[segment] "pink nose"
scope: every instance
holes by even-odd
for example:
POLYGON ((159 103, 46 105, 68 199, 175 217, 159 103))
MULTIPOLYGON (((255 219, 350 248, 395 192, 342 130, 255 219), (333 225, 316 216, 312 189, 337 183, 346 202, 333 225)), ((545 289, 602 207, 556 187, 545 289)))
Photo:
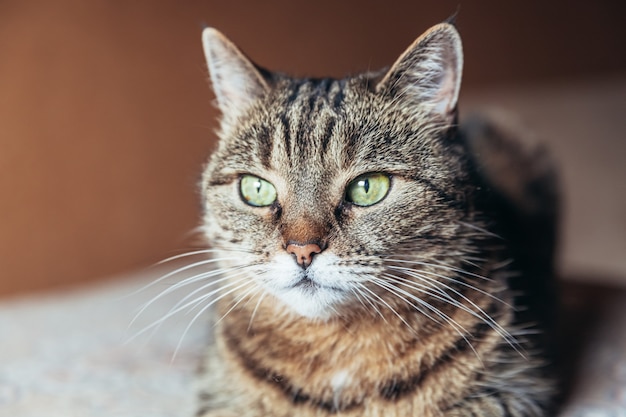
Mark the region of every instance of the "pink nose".
POLYGON ((322 252, 322 250, 319 245, 313 243, 305 244, 292 243, 287 246, 286 249, 287 252, 294 255, 297 263, 301 266, 305 268, 311 264, 313 256, 322 252))

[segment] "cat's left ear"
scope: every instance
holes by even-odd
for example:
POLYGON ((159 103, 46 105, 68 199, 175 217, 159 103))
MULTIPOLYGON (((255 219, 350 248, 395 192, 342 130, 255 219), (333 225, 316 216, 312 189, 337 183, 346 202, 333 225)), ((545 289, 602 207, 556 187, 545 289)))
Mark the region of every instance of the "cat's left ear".
POLYGON ((251 105, 268 91, 268 84, 262 73, 248 57, 233 43, 220 32, 213 28, 207 27, 202 34, 202 43, 212 83, 218 106, 222 113, 222 128, 226 130, 235 125, 237 121, 251 105))
POLYGON ((397 60, 376 87, 377 92, 390 95, 408 101, 408 104, 425 108, 428 112, 440 115, 450 124, 454 119, 461 82, 463 59, 462 45, 460 36, 454 25, 447 23, 442 23, 431 28, 418 38, 397 60))

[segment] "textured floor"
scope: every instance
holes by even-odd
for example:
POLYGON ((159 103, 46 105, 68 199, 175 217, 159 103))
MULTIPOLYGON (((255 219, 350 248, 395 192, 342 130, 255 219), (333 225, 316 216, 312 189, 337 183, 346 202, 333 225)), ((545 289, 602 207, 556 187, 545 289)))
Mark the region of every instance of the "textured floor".
MULTIPOLYGON (((114 284, 70 293, 26 298, 0 303, 0 417, 184 417, 193 415, 193 374, 202 345, 208 338, 207 327, 201 321, 192 326, 184 338, 175 358, 174 353, 186 326, 193 314, 167 320, 155 331, 141 334, 130 342, 126 341, 162 316, 179 300, 180 294, 173 291, 144 311, 129 329, 129 325, 138 307, 171 285, 159 284, 135 294, 134 290, 149 282, 148 272, 114 284)), ((626 296, 617 292, 593 297, 593 303, 583 302, 580 294, 590 293, 584 287, 570 296, 570 308, 576 312, 567 319, 571 326, 568 344, 576 345, 577 354, 571 360, 573 387, 569 402, 561 416, 574 417, 626 417, 626 296)))
POLYGON ((147 325, 157 320, 176 301, 170 297, 154 308, 147 309, 129 329, 129 325, 139 306, 165 287, 152 288, 135 295, 127 296, 146 281, 141 280, 68 294, 29 298, 0 303, 0 417, 168 417, 193 415, 192 378, 204 335, 201 325, 193 327, 185 338, 175 358, 174 353, 185 325, 177 320, 168 320, 151 335, 147 332, 128 342, 130 338, 147 325))

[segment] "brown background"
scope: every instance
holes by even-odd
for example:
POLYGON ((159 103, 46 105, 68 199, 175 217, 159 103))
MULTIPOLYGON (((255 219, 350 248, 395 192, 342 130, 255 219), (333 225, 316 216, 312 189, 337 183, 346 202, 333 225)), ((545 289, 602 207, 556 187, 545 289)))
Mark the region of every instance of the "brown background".
MULTIPOLYGON (((466 59, 464 82, 465 92, 503 86, 549 85, 566 81, 605 79, 626 73, 626 1, 551 2, 536 0, 509 2, 500 0, 472 1, 284 1, 208 1, 0 0, 0 295, 35 290, 98 279, 146 265, 185 247, 185 236, 197 223, 199 207, 195 189, 201 166, 213 146, 216 111, 212 108, 199 34, 204 24, 220 28, 261 65, 302 75, 339 75, 387 65, 422 31, 459 10, 458 25, 463 36, 466 59)), ((623 132, 616 132, 615 141, 623 140, 623 132)))

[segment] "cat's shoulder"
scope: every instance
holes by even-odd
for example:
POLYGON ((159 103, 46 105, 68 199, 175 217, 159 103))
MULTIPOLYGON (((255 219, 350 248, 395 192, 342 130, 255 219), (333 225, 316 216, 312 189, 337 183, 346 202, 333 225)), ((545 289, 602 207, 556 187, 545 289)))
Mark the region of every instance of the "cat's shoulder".
POLYGON ((549 150, 533 131, 513 115, 502 111, 469 114, 460 124, 460 133, 466 145, 475 168, 487 184, 507 199, 521 211, 528 214, 536 214, 547 210, 556 211, 558 203, 558 188, 557 165, 549 150))

